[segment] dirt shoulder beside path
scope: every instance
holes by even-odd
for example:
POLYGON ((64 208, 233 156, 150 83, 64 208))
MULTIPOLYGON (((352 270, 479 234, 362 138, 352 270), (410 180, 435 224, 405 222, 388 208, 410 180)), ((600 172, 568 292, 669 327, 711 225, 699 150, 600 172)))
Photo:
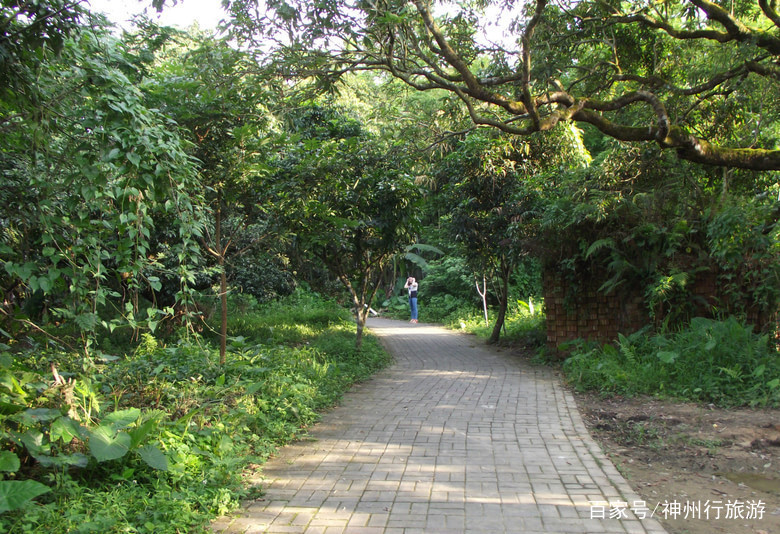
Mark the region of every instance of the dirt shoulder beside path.
POLYGON ((780 410, 721 409, 711 406, 663 401, 651 398, 620 398, 602 399, 595 394, 575 394, 579 408, 589 430, 631 485, 652 510, 657 506, 655 515, 672 534, 707 534, 721 532, 731 534, 765 534, 780 533, 780 410), (680 514, 674 517, 675 502, 681 505, 680 514))

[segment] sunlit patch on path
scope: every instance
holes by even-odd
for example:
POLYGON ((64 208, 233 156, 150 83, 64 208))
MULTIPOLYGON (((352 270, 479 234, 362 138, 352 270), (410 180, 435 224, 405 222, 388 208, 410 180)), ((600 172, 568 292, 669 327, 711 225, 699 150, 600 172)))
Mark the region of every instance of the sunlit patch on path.
POLYGON ((246 503, 240 514, 215 522, 214 530, 228 533, 453 533, 665 533, 656 519, 641 511, 639 498, 589 436, 572 399, 549 369, 531 366, 509 353, 487 347, 474 338, 432 326, 371 318, 369 325, 395 357, 396 364, 346 395, 341 406, 330 412, 311 430, 310 438, 286 447, 262 468, 261 480, 266 492, 262 499, 246 503))

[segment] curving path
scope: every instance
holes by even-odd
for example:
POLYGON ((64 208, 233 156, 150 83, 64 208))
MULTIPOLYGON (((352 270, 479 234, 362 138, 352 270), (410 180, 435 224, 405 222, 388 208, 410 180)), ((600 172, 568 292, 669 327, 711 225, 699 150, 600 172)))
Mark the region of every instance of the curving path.
POLYGON ((247 502, 239 515, 214 522, 213 530, 226 533, 352 533, 356 534, 435 533, 665 533, 663 527, 650 515, 655 503, 647 503, 648 511, 589 435, 572 398, 549 369, 531 366, 509 353, 485 346, 472 337, 433 326, 372 318, 368 325, 396 358, 395 365, 349 391, 340 406, 325 415, 305 440, 284 448, 262 468, 261 481, 267 492, 261 500, 247 502))

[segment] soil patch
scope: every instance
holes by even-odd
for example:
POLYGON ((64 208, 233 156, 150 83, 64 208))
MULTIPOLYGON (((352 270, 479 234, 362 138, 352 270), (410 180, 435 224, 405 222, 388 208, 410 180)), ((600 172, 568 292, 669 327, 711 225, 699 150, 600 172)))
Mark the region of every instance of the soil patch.
POLYGON ((591 433, 656 517, 673 534, 708 534, 712 533, 745 534, 763 534, 780 533, 780 409, 724 409, 711 406, 660 400, 653 398, 601 398, 595 394, 575 394, 579 408, 591 433))

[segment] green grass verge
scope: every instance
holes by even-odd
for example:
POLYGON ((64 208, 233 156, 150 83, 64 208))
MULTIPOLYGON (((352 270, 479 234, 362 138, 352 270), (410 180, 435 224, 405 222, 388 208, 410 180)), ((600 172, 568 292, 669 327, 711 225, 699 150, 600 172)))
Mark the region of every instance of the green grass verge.
POLYGON ((5 345, 0 362, 0 511, 0 531, 9 533, 126 532, 163 534, 205 532, 210 519, 237 508, 240 499, 255 489, 245 487, 242 473, 247 465, 262 463, 277 447, 299 437, 325 407, 332 406, 354 382, 365 380, 391 361, 374 337, 365 336, 361 352, 355 350, 355 328, 346 312, 333 303, 310 295, 300 295, 264 310, 249 311, 230 320, 227 362, 221 367, 214 342, 194 337, 168 344, 147 334, 133 353, 113 361, 85 360, 83 356, 50 350, 14 351, 5 345), (55 364, 63 381, 54 385, 50 365, 55 364))
POLYGON ((721 406, 780 406, 780 357, 766 335, 759 335, 732 317, 724 320, 697 318, 692 321, 689 327, 678 331, 650 335, 646 332, 639 332, 627 337, 621 335, 616 345, 594 345, 580 341, 569 344, 573 354, 563 363, 563 370, 569 382, 580 391, 596 391, 606 395, 656 395, 692 401, 712 403, 721 406))

